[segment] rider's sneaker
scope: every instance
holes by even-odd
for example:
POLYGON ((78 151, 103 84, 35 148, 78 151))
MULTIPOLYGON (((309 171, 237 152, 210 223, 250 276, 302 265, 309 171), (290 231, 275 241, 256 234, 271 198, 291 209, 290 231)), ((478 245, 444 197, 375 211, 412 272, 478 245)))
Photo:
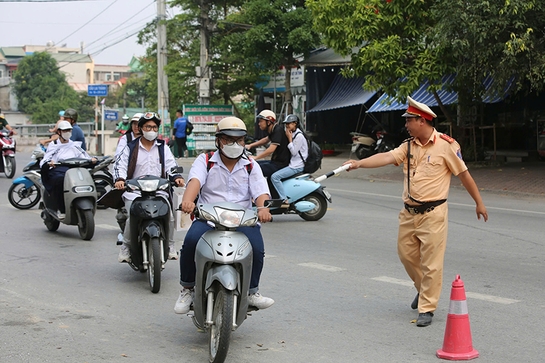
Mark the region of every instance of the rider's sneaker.
POLYGON ((56 213, 58 219, 60 220, 65 219, 65 215, 66 214, 62 213, 59 209, 56 213))
POLYGON ((176 302, 174 309, 175 313, 179 314, 183 314, 188 313, 193 302, 194 298, 194 289, 182 288, 180 295, 176 302))
POLYGON ((130 252, 128 247, 123 244, 124 245, 121 245, 120 251, 118 257, 118 262, 122 263, 126 262, 130 262, 130 252))
POLYGON ((169 248, 169 252, 168 259, 171 260, 178 260, 178 255, 177 251, 174 246, 170 246, 169 248))
POLYGON ((248 301, 249 305, 253 306, 259 309, 265 309, 269 307, 274 304, 274 300, 270 298, 262 296, 259 292, 258 292, 248 296, 248 301))

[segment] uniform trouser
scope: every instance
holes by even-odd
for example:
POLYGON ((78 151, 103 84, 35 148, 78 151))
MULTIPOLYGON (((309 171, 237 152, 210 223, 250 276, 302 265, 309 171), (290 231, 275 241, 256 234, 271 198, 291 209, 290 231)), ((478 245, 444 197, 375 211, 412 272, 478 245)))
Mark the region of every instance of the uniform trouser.
MULTIPOLYGON (((194 287, 196 278, 196 271, 195 256, 196 246, 201 236, 206 232, 212 229, 207 223, 199 220, 194 220, 184 239, 184 243, 180 252, 180 284, 185 288, 190 288, 194 287)), ((259 286, 260 276, 263 268, 265 255, 264 244, 259 225, 253 227, 240 227, 236 230, 245 234, 248 238, 252 246, 253 255, 252 266, 252 272, 250 282, 249 295, 258 292, 259 286)))
MULTIPOLYGON (((125 207, 127 211, 127 218, 125 224, 125 228, 123 234, 123 243, 127 249, 130 244, 130 212, 131 206, 133 201, 124 198, 125 203, 125 207)), ((174 248, 175 243, 173 238, 175 225, 174 224, 174 217, 171 209, 170 208, 169 229, 169 234, 168 238, 169 242, 169 247, 174 248)))
POLYGON ((418 309, 419 313, 432 312, 436 310, 442 287, 443 269, 444 256, 446 245, 448 226, 448 209, 447 202, 424 214, 411 215, 405 208, 399 213, 398 254, 400 259, 419 294, 418 309))

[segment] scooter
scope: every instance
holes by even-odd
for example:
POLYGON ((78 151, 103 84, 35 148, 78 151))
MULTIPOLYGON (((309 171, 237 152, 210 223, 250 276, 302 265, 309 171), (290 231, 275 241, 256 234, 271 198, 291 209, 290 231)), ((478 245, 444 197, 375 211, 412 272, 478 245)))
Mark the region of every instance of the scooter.
MULTIPOLYGON (((114 188, 114 183, 112 174, 109 170, 109 166, 114 160, 112 156, 104 156, 100 157, 97 157, 97 162, 90 171, 96 188, 97 194, 97 200, 105 194, 110 190, 114 188)), ((97 208, 99 209, 108 208, 97 204, 97 208)))
POLYGON ((15 158, 16 144, 15 140, 11 136, 13 135, 13 131, 8 130, 4 127, 0 132, 0 143, 2 154, 4 168, 3 172, 5 173, 6 177, 11 179, 15 175, 16 169, 16 162, 15 158))
MULTIPOLYGON (((38 204, 44 191, 41 181, 41 172, 39 164, 43 158, 46 148, 38 143, 31 156, 31 160, 23 169, 24 174, 18 178, 14 179, 8 191, 8 199, 11 205, 18 209, 29 209, 38 204)), ((109 164, 113 161, 113 157, 108 156, 98 157, 97 163, 90 166, 88 171, 91 173, 97 192, 97 198, 99 198, 114 187, 113 178, 108 169, 109 164)), ((99 209, 107 207, 96 205, 99 209)))
POLYGON ((243 226, 253 227, 259 222, 256 211, 252 209, 246 209, 240 205, 228 202, 222 202, 213 204, 200 204, 196 206, 194 214, 195 218, 206 222, 215 228, 204 233, 199 240, 196 247, 195 257, 196 269, 195 294, 193 303, 191 307, 194 313, 192 317, 193 322, 200 331, 207 331, 209 338, 209 362, 216 363, 224 362, 229 348, 231 332, 237 329, 245 320, 248 312, 259 310, 248 304, 248 297, 252 267, 253 252, 250 242, 244 233, 236 231, 236 227, 243 226))
POLYGON ((44 200, 40 202, 41 216, 45 225, 49 231, 56 231, 61 223, 68 225, 77 225, 80 236, 83 240, 89 240, 93 237, 95 229, 94 216, 96 209, 97 192, 91 174, 87 168, 92 165, 92 161, 88 159, 76 158, 71 158, 55 163, 56 166, 65 166, 69 167, 64 177, 64 200, 66 211, 64 218, 60 217, 55 210, 51 209, 52 201, 50 194, 44 189, 44 200))
POLYGON ((352 137, 352 142, 351 153, 354 153, 358 159, 363 159, 368 157, 376 153, 375 151, 376 147, 376 137, 370 136, 372 135, 363 134, 356 132, 351 132, 350 134, 352 137))
MULTIPOLYGON (((298 174, 282 180, 285 192, 288 197, 289 205, 285 206, 274 204, 270 209, 271 214, 275 215, 280 214, 297 214, 303 219, 307 221, 316 221, 320 219, 325 215, 328 206, 327 202, 332 203, 331 195, 320 182, 330 177, 348 169, 348 165, 334 170, 317 178, 312 178, 311 174, 298 174)), ((278 194, 275 188, 269 183, 270 190, 272 194, 273 199, 278 199, 278 194)))
MULTIPOLYGON (((164 191, 171 195, 171 182, 166 179, 148 175, 132 179, 126 181, 126 190, 133 192, 140 192, 141 196, 134 199, 130 208, 130 231, 124 231, 130 234, 130 252, 131 258, 128 264, 136 271, 144 272, 147 270, 150 288, 153 293, 158 293, 161 286, 161 273, 168 258, 169 248, 169 221, 172 208, 168 201, 156 192, 164 191)), ((177 172, 180 173, 184 170, 179 166, 177 172)))
POLYGON ((24 174, 18 178, 14 179, 8 191, 8 199, 12 206, 19 209, 29 209, 35 206, 39 202, 44 191, 44 188, 41 179, 40 161, 42 160, 45 153, 45 147, 40 144, 38 144, 31 154, 31 160, 23 169, 24 174))

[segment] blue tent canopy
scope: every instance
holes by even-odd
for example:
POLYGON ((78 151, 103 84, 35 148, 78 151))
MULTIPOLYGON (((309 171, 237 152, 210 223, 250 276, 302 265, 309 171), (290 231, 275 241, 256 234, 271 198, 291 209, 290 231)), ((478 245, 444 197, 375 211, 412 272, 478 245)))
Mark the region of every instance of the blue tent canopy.
MULTIPOLYGON (((406 109, 408 107, 407 103, 401 103, 384 93, 370 108, 367 112, 369 113, 402 110, 406 109)), ((458 96, 456 92, 448 91, 449 86, 454 82, 456 75, 452 74, 442 77, 442 88, 437 92, 443 104, 446 105, 454 104, 458 102, 458 96)), ((487 76, 483 82, 486 91, 482 101, 485 103, 496 103, 502 101, 507 95, 507 93, 514 79, 513 77, 504 90, 503 94, 493 93, 492 91, 492 87, 494 80, 491 76, 487 76)), ((433 93, 428 92, 429 83, 426 79, 416 91, 411 94, 411 98, 417 101, 425 104, 431 107, 438 106, 438 104, 433 95, 433 93)))
POLYGON ((335 109, 347 107, 364 104, 376 94, 376 91, 367 91, 363 89, 363 84, 365 80, 363 77, 351 78, 345 78, 341 75, 337 74, 327 92, 317 105, 307 112, 315 112, 335 109))

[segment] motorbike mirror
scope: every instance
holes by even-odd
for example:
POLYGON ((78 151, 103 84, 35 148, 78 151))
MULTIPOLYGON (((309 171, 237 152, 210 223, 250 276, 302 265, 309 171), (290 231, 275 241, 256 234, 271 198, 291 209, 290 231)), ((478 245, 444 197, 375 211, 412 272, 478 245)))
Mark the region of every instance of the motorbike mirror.
POLYGON ((269 200, 265 200, 264 205, 265 208, 279 208, 282 206, 283 202, 283 200, 281 199, 271 199, 269 200))

